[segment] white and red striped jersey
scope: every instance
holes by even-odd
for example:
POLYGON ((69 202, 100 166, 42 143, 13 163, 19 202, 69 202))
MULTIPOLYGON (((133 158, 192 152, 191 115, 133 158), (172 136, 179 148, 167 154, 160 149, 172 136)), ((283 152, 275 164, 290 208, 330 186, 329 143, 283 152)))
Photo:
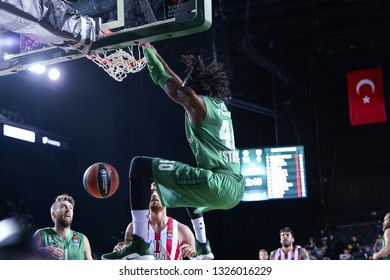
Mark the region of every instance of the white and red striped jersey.
POLYGON ((275 257, 274 260, 301 260, 300 254, 299 250, 300 251, 301 246, 297 245, 296 245, 287 253, 285 253, 282 249, 282 248, 277 249, 275 253, 275 257))
POLYGON ((160 232, 155 232, 149 223, 148 227, 149 239, 151 242, 151 246, 156 261, 157 260, 178 260, 182 259, 180 249, 179 239, 178 222, 174 219, 168 216, 168 221, 166 227, 160 232))

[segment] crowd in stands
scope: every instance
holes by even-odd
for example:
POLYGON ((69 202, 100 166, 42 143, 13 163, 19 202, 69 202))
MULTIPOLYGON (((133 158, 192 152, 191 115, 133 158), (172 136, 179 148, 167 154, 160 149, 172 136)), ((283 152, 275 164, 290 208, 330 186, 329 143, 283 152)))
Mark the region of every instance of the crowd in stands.
POLYGON ((362 224, 342 225, 338 226, 331 232, 326 232, 325 230, 321 230, 318 236, 310 236, 304 246, 309 253, 311 259, 318 260, 357 260, 372 259, 372 255, 381 249, 381 245, 382 231, 378 224, 380 225, 380 221, 377 223, 368 223, 362 224))

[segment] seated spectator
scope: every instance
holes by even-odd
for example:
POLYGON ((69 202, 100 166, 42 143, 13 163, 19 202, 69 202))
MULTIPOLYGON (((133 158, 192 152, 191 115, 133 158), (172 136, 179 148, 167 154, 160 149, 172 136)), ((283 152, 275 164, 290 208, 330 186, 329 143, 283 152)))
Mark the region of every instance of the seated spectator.
POLYGON ((320 250, 321 248, 323 258, 321 259, 328 259, 326 260, 330 259, 328 255, 328 251, 327 253, 328 247, 327 242, 328 238, 327 237, 323 237, 321 241, 320 250))
POLYGON ((374 240, 374 244, 372 249, 373 253, 375 253, 381 250, 382 246, 382 235, 381 233, 379 234, 378 235, 375 241, 374 240))
POLYGON ((341 253, 339 256, 340 261, 341 260, 350 260, 352 258, 351 254, 350 254, 348 249, 345 249, 342 255, 341 253))
POLYGON ((351 253, 358 253, 360 250, 360 245, 356 236, 354 234, 351 239, 350 245, 351 244, 352 246, 351 253))
POLYGON ((309 237, 309 240, 307 245, 305 245, 305 249, 307 250, 309 254, 311 259, 322 259, 323 257, 323 252, 321 248, 322 247, 318 247, 316 241, 315 243, 314 237, 309 237))
POLYGON ((318 249, 316 244, 314 240, 314 237, 309 237, 308 243, 305 245, 305 249, 308 251, 311 251, 312 253, 316 250, 318 249))
POLYGON ((330 234, 327 243, 327 253, 326 257, 330 258, 329 259, 333 260, 337 259, 336 246, 336 241, 335 236, 334 234, 330 234))
POLYGON ((352 253, 353 245, 350 243, 348 243, 346 247, 345 249, 344 247, 344 253, 351 254, 352 253))

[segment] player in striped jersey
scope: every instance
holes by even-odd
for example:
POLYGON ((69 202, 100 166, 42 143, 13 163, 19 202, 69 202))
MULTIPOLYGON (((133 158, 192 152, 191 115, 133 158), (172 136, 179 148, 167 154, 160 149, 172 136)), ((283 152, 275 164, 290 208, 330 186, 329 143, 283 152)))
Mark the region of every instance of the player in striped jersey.
POLYGON ((298 245, 293 245, 294 239, 294 232, 289 227, 285 227, 280 230, 280 242, 282 246, 282 247, 275 250, 271 252, 270 259, 271 260, 310 260, 309 254, 308 253, 305 249, 298 245))
MULTIPOLYGON (((151 249, 155 259, 158 260, 179 260, 185 258, 191 258, 195 252, 195 238, 189 227, 166 215, 166 207, 163 206, 158 195, 155 183, 152 183, 151 190, 151 197, 149 207, 150 212, 149 216, 148 231, 149 240, 151 241, 151 249)), ((114 252, 118 252, 128 245, 133 240, 133 223, 130 223, 127 227, 125 234, 124 242, 118 243, 114 248, 114 252)))

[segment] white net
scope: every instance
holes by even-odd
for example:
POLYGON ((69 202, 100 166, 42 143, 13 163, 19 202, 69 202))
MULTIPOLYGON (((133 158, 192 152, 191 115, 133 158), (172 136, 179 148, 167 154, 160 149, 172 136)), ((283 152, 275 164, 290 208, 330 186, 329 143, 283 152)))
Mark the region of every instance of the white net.
POLYGON ((107 51, 105 51, 100 54, 93 54, 87 57, 90 59, 101 68, 117 81, 122 81, 126 78, 128 73, 135 73, 141 71, 146 65, 146 61, 143 55, 141 46, 137 46, 136 51, 133 51, 133 46, 129 46, 126 51, 122 49, 118 49, 107 51))

